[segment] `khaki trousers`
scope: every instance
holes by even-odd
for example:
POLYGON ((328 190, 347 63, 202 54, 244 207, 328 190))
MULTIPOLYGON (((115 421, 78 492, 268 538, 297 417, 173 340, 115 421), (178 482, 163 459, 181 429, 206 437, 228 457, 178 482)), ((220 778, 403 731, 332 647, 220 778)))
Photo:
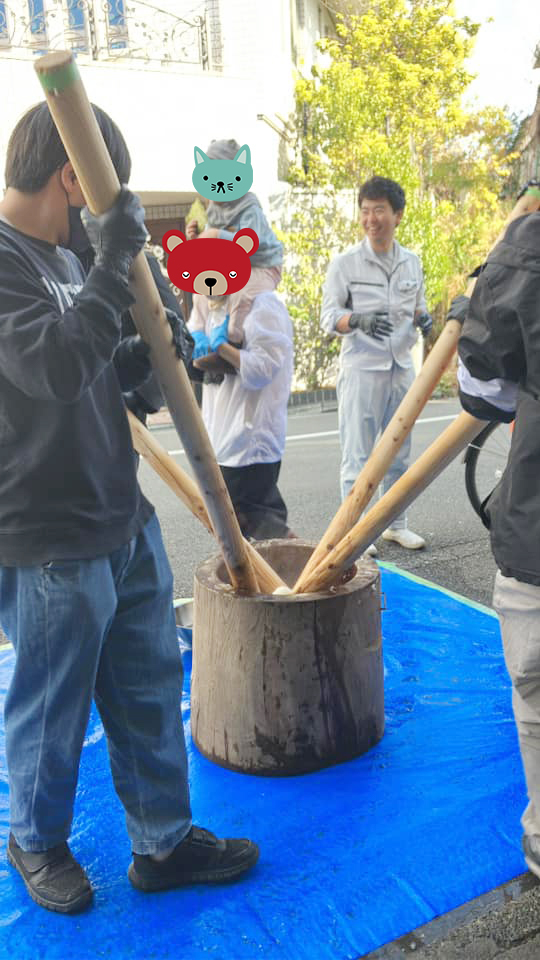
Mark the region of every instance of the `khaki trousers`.
POLYGON ((518 732, 521 754, 526 779, 529 802, 523 814, 521 822, 532 849, 540 861, 540 587, 504 576, 498 571, 496 577, 493 599, 493 603, 500 620, 505 660, 512 682, 512 704, 518 732))

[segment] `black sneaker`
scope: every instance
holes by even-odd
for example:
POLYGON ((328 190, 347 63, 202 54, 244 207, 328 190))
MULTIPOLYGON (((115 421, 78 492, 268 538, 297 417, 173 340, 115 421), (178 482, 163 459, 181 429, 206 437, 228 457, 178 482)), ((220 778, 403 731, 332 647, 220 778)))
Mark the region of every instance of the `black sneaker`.
POLYGON ((135 888, 146 892, 155 892, 192 884, 201 883, 209 884, 226 882, 240 876, 257 862, 259 855, 259 847, 247 839, 220 839, 206 829, 194 826, 183 840, 178 844, 167 858, 158 862, 148 855, 133 854, 133 861, 128 870, 128 877, 135 888))
POLYGON ((69 914, 78 912, 85 908, 92 900, 93 892, 85 872, 72 855, 67 844, 63 843, 43 852, 24 852, 10 833, 7 854, 8 861, 20 872, 31 898, 43 907, 56 912, 69 914))

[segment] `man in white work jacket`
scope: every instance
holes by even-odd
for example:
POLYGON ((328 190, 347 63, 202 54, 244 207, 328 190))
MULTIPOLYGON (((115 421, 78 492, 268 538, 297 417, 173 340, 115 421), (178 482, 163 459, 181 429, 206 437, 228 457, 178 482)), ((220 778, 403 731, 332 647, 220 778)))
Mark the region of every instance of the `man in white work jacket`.
MULTIPOLYGON (((405 194, 400 185, 389 179, 377 176, 364 183, 359 192, 361 223, 365 233, 363 241, 336 257, 330 264, 324 288, 321 323, 326 332, 342 337, 337 393, 342 460, 340 474, 342 499, 348 494, 358 474, 369 457, 379 434, 384 430, 414 380, 411 350, 418 337, 417 326, 426 337, 433 323, 426 309, 422 268, 418 257, 395 241, 394 234, 404 212, 405 194)), ((402 513, 382 535, 384 539, 394 541, 406 549, 418 549, 425 546, 424 538, 408 529, 406 515, 402 513)), ((382 484, 385 492, 409 468, 410 436, 404 442, 382 484)), ((372 544, 367 552, 376 556, 376 547, 372 544)))

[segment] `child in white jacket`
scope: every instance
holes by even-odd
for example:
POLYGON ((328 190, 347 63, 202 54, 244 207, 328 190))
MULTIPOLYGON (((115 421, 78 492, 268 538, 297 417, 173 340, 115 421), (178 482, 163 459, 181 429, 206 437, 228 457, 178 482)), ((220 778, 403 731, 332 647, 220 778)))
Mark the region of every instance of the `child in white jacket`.
MULTIPOLYGON (((259 247, 251 259, 252 268, 250 280, 242 290, 230 295, 229 302, 230 307, 228 329, 228 340, 238 346, 242 346, 244 322, 255 296, 260 293, 275 290, 280 280, 284 248, 270 227, 255 193, 249 192, 238 200, 219 202, 210 200, 207 211, 207 227, 201 236, 232 240, 238 230, 248 227, 254 230, 259 240, 259 247)), ((190 330, 194 333, 204 334, 208 312, 207 298, 196 293, 193 298, 193 308, 190 318, 190 330)), ((235 140, 214 140, 205 153, 211 159, 234 159, 241 147, 235 140)), ((203 336, 196 337, 196 347, 194 359, 199 359, 209 352, 203 336)), ((193 220, 186 226, 187 240, 197 237, 197 221, 193 220)))

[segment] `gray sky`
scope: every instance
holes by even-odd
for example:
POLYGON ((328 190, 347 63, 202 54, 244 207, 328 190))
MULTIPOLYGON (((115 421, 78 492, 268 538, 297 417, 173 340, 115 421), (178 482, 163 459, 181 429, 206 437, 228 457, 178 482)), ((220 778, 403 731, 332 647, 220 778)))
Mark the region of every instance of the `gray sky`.
POLYGON ((540 0, 455 0, 456 14, 483 24, 476 39, 475 51, 469 63, 469 69, 479 77, 469 89, 481 105, 509 106, 512 111, 521 115, 531 114, 535 106, 537 89, 540 84, 540 69, 532 70, 535 46, 540 43, 540 0), (485 22, 491 17, 492 23, 485 22))

